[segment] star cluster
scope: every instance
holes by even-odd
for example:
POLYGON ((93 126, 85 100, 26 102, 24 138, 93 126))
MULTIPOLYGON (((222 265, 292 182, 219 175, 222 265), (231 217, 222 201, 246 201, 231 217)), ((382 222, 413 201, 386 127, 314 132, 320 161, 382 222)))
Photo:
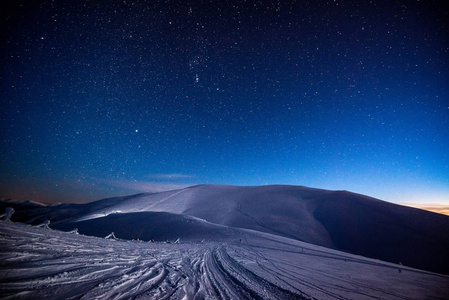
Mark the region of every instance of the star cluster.
POLYGON ((0 196, 49 202, 66 201, 88 201, 103 197, 143 191, 155 191, 201 183, 252 185, 281 183, 350 190, 397 202, 424 201, 449 202, 449 122, 448 13, 443 1, 72 1, 38 0, 2 4, 1 109, 0 196))

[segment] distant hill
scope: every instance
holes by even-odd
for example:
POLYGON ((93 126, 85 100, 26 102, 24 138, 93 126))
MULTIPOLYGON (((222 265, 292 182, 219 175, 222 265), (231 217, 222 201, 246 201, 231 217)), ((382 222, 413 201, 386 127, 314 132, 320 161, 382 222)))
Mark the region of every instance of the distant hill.
MULTIPOLYGON (((151 194, 147 193, 124 197, 104 199, 86 204, 64 204, 42 207, 22 207, 16 203, 0 203, 0 207, 13 206, 16 210, 12 220, 37 224, 47 219, 51 220, 51 227, 70 230, 76 227, 83 228, 85 234, 100 235, 107 231, 98 233, 98 228, 111 228, 115 226, 140 226, 147 228, 160 224, 160 237, 169 236, 170 232, 192 238, 198 238, 207 232, 210 239, 219 239, 225 236, 222 225, 232 228, 242 228, 265 232, 330 248, 419 268, 440 273, 449 274, 449 262, 446 258, 449 251, 449 217, 418 209, 393 204, 369 197, 344 191, 332 191, 296 186, 277 185, 250 187, 211 185, 199 185, 183 189, 151 194), (183 221, 188 216, 193 217, 190 223, 183 221)), ((147 235, 157 236, 157 230, 152 229, 147 235)))
POLYGON ((152 240, 158 242, 164 241, 175 242, 178 238, 183 242, 204 242, 212 240, 215 241, 237 241, 243 236, 241 230, 211 223, 191 216, 161 212, 138 212, 134 213, 115 213, 104 217, 86 220, 73 223, 67 222, 55 224, 53 228, 66 231, 70 231, 76 228, 80 234, 95 236, 100 237, 105 237, 113 231, 116 238, 122 239, 148 241, 152 240))

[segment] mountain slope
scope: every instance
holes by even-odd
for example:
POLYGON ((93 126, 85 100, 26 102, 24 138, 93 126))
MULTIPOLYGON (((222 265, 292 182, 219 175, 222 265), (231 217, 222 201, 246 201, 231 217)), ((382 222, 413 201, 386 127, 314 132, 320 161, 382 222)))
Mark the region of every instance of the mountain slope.
POLYGON ((335 192, 324 199, 314 210, 314 217, 325 227, 337 249, 366 256, 413 266, 419 268, 448 274, 449 270, 449 262, 446 257, 449 252, 449 218, 446 216, 412 208, 392 204, 358 195, 345 192, 335 192))
POLYGON ((127 197, 106 199, 82 205, 61 205, 41 208, 23 213, 21 217, 28 216, 34 223, 49 219, 58 227, 68 223, 72 227, 76 227, 77 222, 90 222, 94 224, 114 213, 161 212, 192 216, 214 224, 260 231, 335 249, 411 266, 440 273, 449 274, 449 262, 444 258, 449 251, 449 217, 425 211, 393 204, 365 196, 343 191, 331 191, 295 186, 271 186, 249 187, 206 185, 200 185, 184 189, 152 194, 141 194, 127 197))
POLYGON ((214 241, 238 241, 242 234, 239 230, 225 226, 214 224, 191 216, 162 212, 138 212, 136 213, 115 213, 104 217, 74 222, 66 222, 53 225, 52 228, 66 231, 70 231, 76 228, 80 234, 84 234, 92 236, 105 237, 113 231, 116 238, 130 240, 137 239, 145 241, 155 240, 156 241, 174 241, 180 238, 183 242, 187 241, 196 242, 213 240, 214 241))

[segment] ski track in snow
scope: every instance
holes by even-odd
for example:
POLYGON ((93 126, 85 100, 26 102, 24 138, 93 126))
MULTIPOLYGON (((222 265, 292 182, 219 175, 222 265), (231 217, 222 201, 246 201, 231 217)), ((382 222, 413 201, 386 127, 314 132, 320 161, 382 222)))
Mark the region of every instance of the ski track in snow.
POLYGON ((400 274, 396 265, 364 258, 303 243, 290 242, 286 239, 256 237, 248 232, 242 242, 224 243, 190 243, 172 244, 109 240, 67 233, 8 222, 0 222, 0 297, 4 299, 213 299, 419 299, 427 297, 448 298, 449 277, 404 267, 400 274))

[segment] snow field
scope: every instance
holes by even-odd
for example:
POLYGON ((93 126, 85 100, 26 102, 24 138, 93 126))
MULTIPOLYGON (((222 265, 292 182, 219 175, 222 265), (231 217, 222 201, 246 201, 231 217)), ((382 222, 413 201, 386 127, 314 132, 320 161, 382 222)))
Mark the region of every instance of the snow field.
POLYGON ((400 299, 449 298, 449 277, 353 255, 272 235, 243 230, 238 235, 244 237, 241 242, 237 239, 226 242, 190 243, 171 244, 110 240, 40 228, 18 223, 0 222, 0 294, 2 299, 122 299, 136 298, 145 299, 373 299, 400 299))

